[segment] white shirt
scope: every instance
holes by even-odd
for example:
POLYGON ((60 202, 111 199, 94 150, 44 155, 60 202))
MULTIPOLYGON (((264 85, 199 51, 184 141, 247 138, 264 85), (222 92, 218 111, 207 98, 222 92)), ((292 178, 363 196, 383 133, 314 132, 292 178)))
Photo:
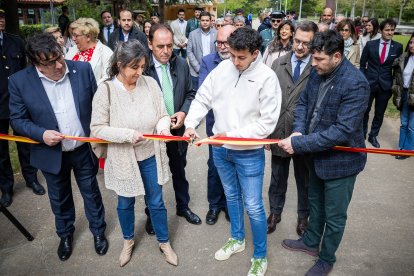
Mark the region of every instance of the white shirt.
MULTIPOLYGON (((160 84, 162 84, 162 67, 161 69, 162 64, 153 56, 153 60, 154 64, 160 84)), ((170 72, 170 63, 167 63, 167 72, 171 85, 171 86, 174 90, 172 80, 170 72)), ((162 86, 161 89, 162 91, 162 86)))
POLYGON ((127 42, 129 37, 129 33, 126 33, 122 31, 124 36, 124 42, 127 42))
MULTIPOLYGON (((85 133, 83 129, 77 113, 69 77, 69 70, 66 64, 66 71, 64 75, 60 80, 56 81, 50 79, 43 74, 36 68, 37 72, 45 90, 55 115, 58 125, 59 130, 63 135, 84 137, 85 133)), ((62 151, 72 151, 84 143, 82 142, 64 139, 62 142, 62 151)))
POLYGON ((411 78, 413 74, 414 66, 414 56, 412 55, 411 55, 408 60, 407 64, 404 69, 403 74, 403 83, 404 83, 403 87, 405 88, 409 88, 411 78))
POLYGON ((206 33, 203 31, 201 31, 202 42, 203 56, 203 57, 210 54, 210 43, 211 39, 210 37, 211 27, 207 33, 206 33))
MULTIPOLYGON (((109 40, 108 33, 108 26, 104 26, 102 30, 103 31, 103 35, 106 42, 107 41, 109 40)), ((110 25, 109 29, 110 31, 110 33, 111 35, 114 30, 114 25, 112 25, 114 24, 110 25)))
MULTIPOLYGON (((303 71, 309 62, 310 60, 311 55, 309 54, 306 58, 301 60, 303 62, 300 65, 300 73, 301 75, 303 71)), ((294 53, 293 53, 291 58, 292 72, 293 73, 295 68, 297 64, 298 59, 294 53)))
POLYGON ((2 47, 3 39, 3 32, 0 32, 0 39, 1 45, 2 47))
POLYGON ((178 20, 179 25, 181 33, 184 34, 185 34, 186 25, 187 25, 185 20, 178 20))
POLYGON ((387 59, 389 53, 391 42, 391 40, 387 42, 385 41, 381 38, 380 40, 379 51, 379 57, 381 57, 382 50, 384 46, 383 42, 387 43, 386 47, 386 51, 384 61, 387 59))

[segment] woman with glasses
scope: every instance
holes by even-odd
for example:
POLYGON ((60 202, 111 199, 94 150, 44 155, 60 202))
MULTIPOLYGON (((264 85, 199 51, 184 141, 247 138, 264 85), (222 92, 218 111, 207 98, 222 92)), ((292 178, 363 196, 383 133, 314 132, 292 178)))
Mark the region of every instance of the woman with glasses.
POLYGON ((218 18, 217 20, 216 18, 215 25, 216 30, 218 30, 224 26, 224 19, 222 18, 218 18))
POLYGON ((357 36, 354 24, 352 20, 348 19, 344 19, 338 23, 336 27, 336 31, 341 35, 344 41, 344 56, 357 68, 359 68, 360 64, 360 48, 357 42, 357 36))
POLYGON ((292 48, 294 32, 294 26, 292 22, 288 20, 283 20, 280 24, 277 29, 276 35, 271 43, 267 46, 265 51, 263 55, 263 61, 267 66, 272 67, 273 61, 282 56, 288 53, 292 48))
POLYGON ((91 18, 80 18, 72 23, 69 25, 72 30, 72 38, 76 46, 71 47, 65 57, 65 58, 70 60, 88 62, 91 64, 95 78, 98 84, 102 81, 107 78, 107 70, 109 66, 109 61, 113 53, 111 49, 98 40, 98 35, 100 31, 98 22, 91 18))
MULTIPOLYGON (((400 119, 401 123, 399 141, 399 149, 406 150, 414 150, 414 33, 413 33, 407 45, 406 50, 399 58, 394 61, 394 84, 392 88, 393 94, 393 102, 394 104, 400 112, 400 119)), ((408 156, 397 156, 394 158, 401 160, 408 158, 408 156)))
POLYGON ((366 24, 366 25, 363 31, 362 35, 359 40, 360 48, 360 55, 362 55, 362 52, 367 42, 373 40, 379 39, 381 38, 381 34, 379 32, 379 23, 377 19, 375 18, 370 18, 366 24))
MULTIPOLYGON (((117 212, 124 240, 123 247, 119 259, 120 267, 125 265, 130 261, 134 245, 134 233, 135 219, 134 208, 136 196, 144 195, 160 250, 165 256, 167 262, 173 265, 178 265, 178 259, 169 242, 167 214, 162 195, 162 185, 169 181, 169 169, 165 143, 161 141, 146 140, 142 134, 158 134, 170 136, 170 118, 166 110, 162 93, 158 84, 153 78, 142 75, 147 61, 147 51, 138 40, 134 39, 126 42, 118 43, 110 62, 109 79, 99 85, 92 103, 91 135, 98 138, 111 142, 107 147, 107 157, 104 170, 105 186, 116 193, 118 198, 117 212)), ((144 253, 147 249, 141 248, 144 253)))

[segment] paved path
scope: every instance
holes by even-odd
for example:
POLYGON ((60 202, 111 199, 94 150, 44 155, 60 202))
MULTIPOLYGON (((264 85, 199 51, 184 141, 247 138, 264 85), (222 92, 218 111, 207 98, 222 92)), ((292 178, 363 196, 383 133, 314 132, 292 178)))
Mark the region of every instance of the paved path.
MULTIPOLYGON (((74 250, 70 259, 65 262, 59 261, 56 252, 59 241, 54 231, 54 221, 47 196, 35 196, 22 183, 16 184, 14 202, 9 209, 30 231, 35 237, 34 242, 28 242, 10 223, 4 216, 0 214, 0 275, 175 275, 179 276, 216 275, 246 275, 249 268, 252 251, 252 242, 249 223, 246 217, 246 251, 231 257, 228 261, 220 262, 214 260, 214 252, 229 238, 229 225, 222 215, 215 226, 206 225, 204 221, 208 206, 206 198, 206 166, 207 146, 189 149, 187 173, 190 183, 191 203, 190 208, 203 218, 203 224, 199 226, 190 225, 185 220, 175 215, 175 203, 171 182, 165 186, 164 195, 168 211, 168 219, 171 242, 179 257, 179 267, 173 267, 167 264, 158 249, 155 237, 147 235, 144 230, 145 216, 143 210, 144 206, 142 198, 137 199, 136 214, 136 247, 131 262, 123 269, 116 264, 122 247, 122 239, 116 212, 116 195, 103 187, 103 174, 98 175, 106 209, 106 218, 108 225, 106 233, 110 243, 110 248, 106 256, 99 256, 94 252, 92 235, 89 231, 78 189, 73 184, 77 214, 74 250)), ((366 169, 358 176, 353 199, 350 206, 347 226, 343 240, 337 254, 337 262, 331 275, 414 275, 414 221, 412 217, 414 206, 414 157, 401 162, 389 156, 370 155, 366 169)), ((268 236, 268 251, 269 267, 267 275, 303 275, 313 263, 314 258, 304 254, 287 251, 280 244, 284 238, 296 238, 295 230, 296 214, 296 187, 291 173, 285 209, 282 220, 275 232, 268 236)), ((399 123, 394 119, 386 119, 384 123, 379 141, 384 148, 395 148, 399 123)), ((268 198, 270 154, 266 156, 267 161, 264 190, 265 207, 268 211, 268 198)))

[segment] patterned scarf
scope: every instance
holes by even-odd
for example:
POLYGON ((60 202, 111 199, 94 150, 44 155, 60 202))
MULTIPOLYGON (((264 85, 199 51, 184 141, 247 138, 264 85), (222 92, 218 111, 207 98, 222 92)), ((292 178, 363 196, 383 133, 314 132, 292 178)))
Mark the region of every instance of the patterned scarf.
POLYGON ((89 50, 82 51, 78 51, 76 55, 74 56, 72 60, 75 61, 91 62, 90 61, 94 52, 96 46, 93 47, 88 49, 89 50))
POLYGON ((344 41, 344 56, 347 57, 348 57, 348 55, 351 49, 351 47, 354 43, 354 39, 353 41, 352 37, 350 37, 344 41))

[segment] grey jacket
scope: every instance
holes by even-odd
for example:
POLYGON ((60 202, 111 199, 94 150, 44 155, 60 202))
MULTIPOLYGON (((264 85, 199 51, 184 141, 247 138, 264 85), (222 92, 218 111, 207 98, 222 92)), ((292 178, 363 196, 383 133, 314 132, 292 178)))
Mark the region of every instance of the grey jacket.
MULTIPOLYGON (((189 62, 191 76, 198 77, 198 73, 200 68, 203 56, 202 37, 202 31, 200 27, 190 33, 188 40, 187 49, 187 54, 189 62)), ((211 28, 210 33, 210 54, 216 52, 216 48, 214 43, 216 38, 217 31, 213 28, 211 28)))
MULTIPOLYGON (((277 75, 281 87, 282 95, 281 111, 277 125, 274 131, 270 136, 271 139, 282 139, 288 137, 293 131, 294 111, 297 102, 301 93, 306 86, 311 69, 312 57, 309 61, 302 73, 297 83, 293 83, 293 72, 291 62, 292 50, 285 55, 277 59, 273 62, 272 69, 277 75)), ((272 145, 271 149, 273 155, 284 157, 291 156, 276 145, 272 145)))

